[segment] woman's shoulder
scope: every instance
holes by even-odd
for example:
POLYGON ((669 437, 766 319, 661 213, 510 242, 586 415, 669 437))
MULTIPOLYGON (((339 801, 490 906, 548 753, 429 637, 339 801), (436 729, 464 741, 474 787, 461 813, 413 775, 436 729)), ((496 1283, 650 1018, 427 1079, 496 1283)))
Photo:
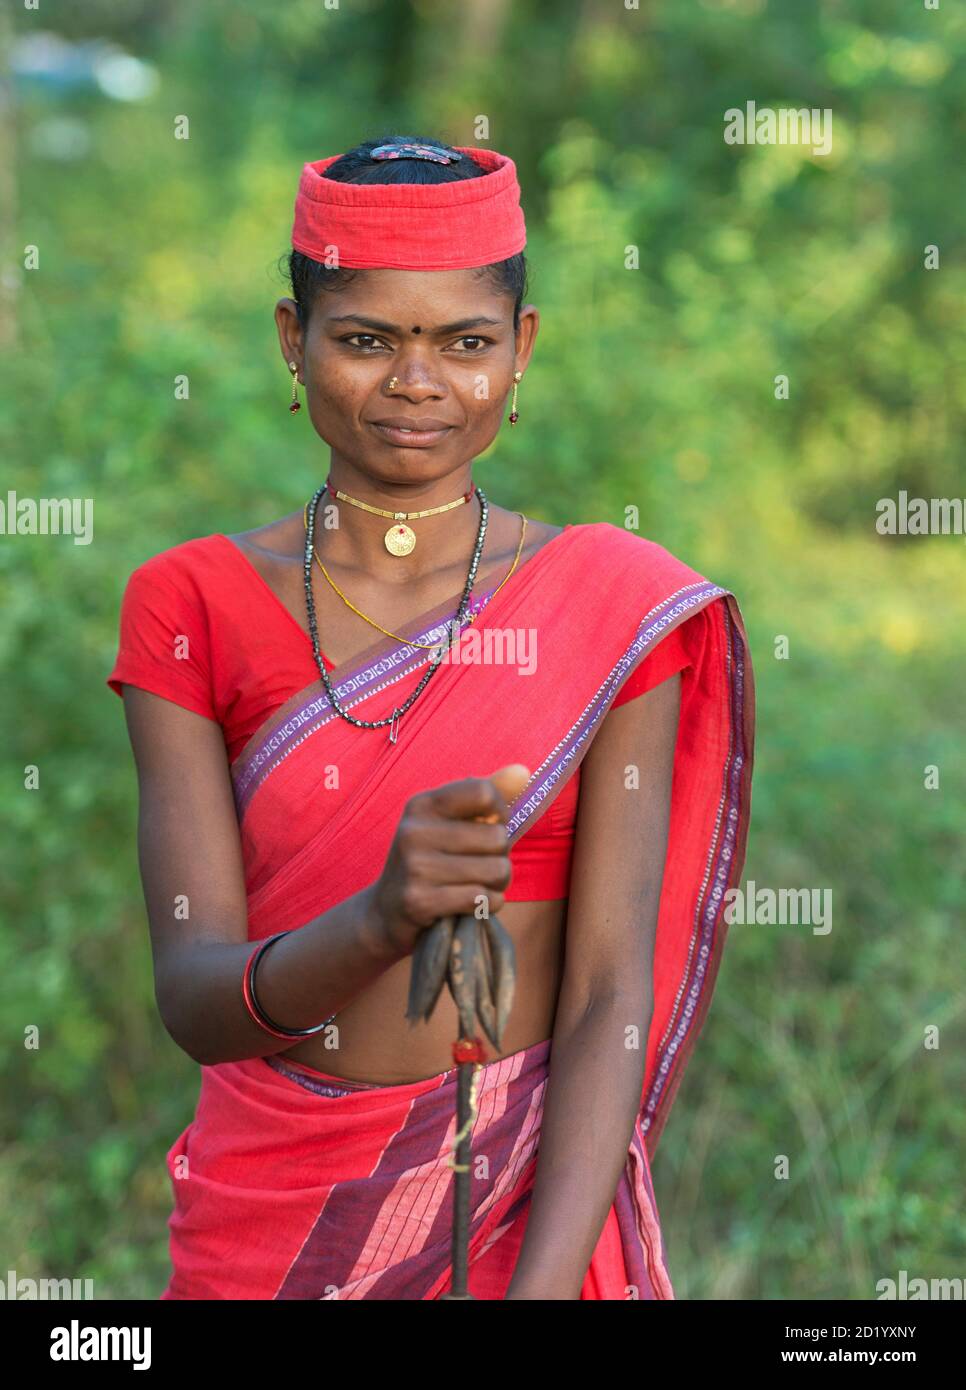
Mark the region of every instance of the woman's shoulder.
POLYGON ((128 584, 137 579, 154 582, 169 583, 182 588, 187 584, 194 584, 203 576, 223 569, 226 550, 232 544, 221 532, 188 539, 153 554, 139 562, 129 574, 128 584))
POLYGON ((232 567, 230 553, 233 544, 223 535, 217 533, 185 540, 142 559, 128 574, 123 586, 121 609, 129 621, 142 619, 176 627, 190 626, 197 631, 211 626, 214 616, 220 615, 237 587, 237 574, 232 567))

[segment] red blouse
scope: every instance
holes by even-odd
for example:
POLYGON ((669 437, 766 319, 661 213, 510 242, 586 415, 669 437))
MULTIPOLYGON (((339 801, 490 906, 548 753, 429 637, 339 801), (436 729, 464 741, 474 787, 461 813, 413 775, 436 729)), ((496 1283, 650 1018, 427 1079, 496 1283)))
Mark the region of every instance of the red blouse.
MULTIPOLYGON (((220 724, 230 763, 274 709, 319 679, 309 636, 250 561, 228 537, 219 533, 184 542, 147 560, 131 573, 122 599, 118 656, 106 683, 120 696, 124 684, 139 686, 220 724)), ((522 835, 509 852, 514 876, 505 896, 508 902, 567 898, 576 822, 580 775, 579 768, 530 831, 522 835)), ((626 681, 613 706, 641 695, 689 664, 678 627, 664 638, 626 681)), ((322 653, 328 671, 334 664, 322 653)))

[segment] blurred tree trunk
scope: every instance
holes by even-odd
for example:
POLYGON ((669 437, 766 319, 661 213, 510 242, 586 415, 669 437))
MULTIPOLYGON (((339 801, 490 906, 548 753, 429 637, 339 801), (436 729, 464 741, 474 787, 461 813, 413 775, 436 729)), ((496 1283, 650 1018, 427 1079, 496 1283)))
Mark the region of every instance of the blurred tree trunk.
POLYGON ((501 49, 509 4, 509 0, 472 0, 462 6, 463 22, 461 38, 462 54, 478 63, 485 63, 501 49))
MULTIPOLYGON (((375 109, 392 110, 408 104, 414 80, 423 80, 414 70, 417 38, 422 20, 417 17, 413 6, 400 4, 387 6, 381 11, 376 36, 378 47, 373 53, 376 94, 374 103, 375 109)), ((407 119, 402 123, 392 122, 392 133, 413 133, 408 129, 411 122, 407 119)), ((382 130, 367 129, 356 139, 371 138, 382 130)))
POLYGON ((12 79, 9 64, 13 36, 8 7, 0 8, 0 350, 14 350, 19 341, 18 307, 22 275, 21 250, 15 245, 16 221, 15 129, 12 79))

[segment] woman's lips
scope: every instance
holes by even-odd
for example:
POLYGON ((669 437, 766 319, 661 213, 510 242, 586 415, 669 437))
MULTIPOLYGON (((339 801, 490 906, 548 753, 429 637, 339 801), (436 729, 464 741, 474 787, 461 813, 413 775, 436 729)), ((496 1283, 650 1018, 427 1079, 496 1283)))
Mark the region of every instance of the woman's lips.
POLYGON ((373 427, 386 440, 398 446, 409 447, 428 447, 441 441, 450 431, 451 427, 441 429, 413 431, 373 423, 373 427))

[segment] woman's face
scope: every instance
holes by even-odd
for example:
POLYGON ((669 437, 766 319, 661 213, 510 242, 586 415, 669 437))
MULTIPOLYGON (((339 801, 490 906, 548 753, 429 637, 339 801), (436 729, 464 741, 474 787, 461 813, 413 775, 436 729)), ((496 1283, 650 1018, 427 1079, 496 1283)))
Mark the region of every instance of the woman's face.
POLYGON ((275 313, 285 362, 298 362, 313 428, 332 447, 332 460, 381 481, 430 481, 445 477, 484 452, 500 429, 514 372, 527 369, 539 323, 539 312, 530 304, 521 309, 519 329, 514 334, 511 297, 494 291, 490 279, 473 269, 431 272, 382 269, 360 272, 341 292, 318 291, 304 336, 291 298, 280 300, 275 313), (389 433, 379 422, 421 425, 434 432, 411 437, 389 433))

